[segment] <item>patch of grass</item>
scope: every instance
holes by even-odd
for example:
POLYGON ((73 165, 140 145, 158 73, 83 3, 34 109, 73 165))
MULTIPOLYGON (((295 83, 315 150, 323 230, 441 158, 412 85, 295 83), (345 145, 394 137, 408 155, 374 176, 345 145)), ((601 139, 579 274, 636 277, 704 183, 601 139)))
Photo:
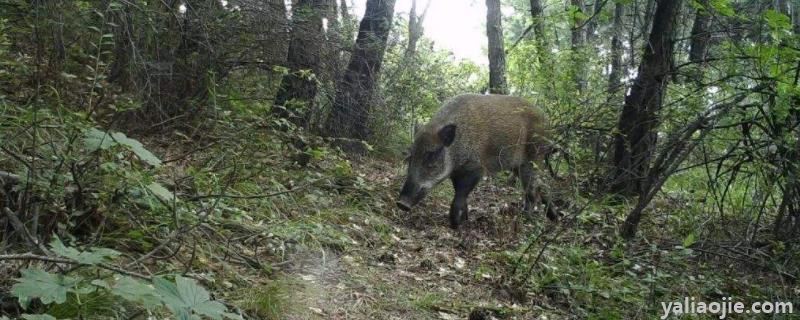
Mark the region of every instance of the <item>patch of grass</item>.
POLYGON ((123 315, 119 315, 115 312, 121 303, 114 295, 95 292, 85 294, 78 296, 74 294, 69 294, 66 303, 52 304, 48 309, 46 313, 59 319, 95 319, 123 317, 123 315))
POLYGON ((288 289, 283 281, 272 281, 267 284, 255 287, 247 288, 240 293, 240 305, 248 314, 256 316, 261 319, 283 319, 285 314, 289 311, 288 294, 288 289))
POLYGON ((441 293, 433 293, 429 292, 419 296, 417 296, 412 299, 412 306, 419 310, 433 310, 435 306, 439 305, 443 303, 444 297, 441 293))

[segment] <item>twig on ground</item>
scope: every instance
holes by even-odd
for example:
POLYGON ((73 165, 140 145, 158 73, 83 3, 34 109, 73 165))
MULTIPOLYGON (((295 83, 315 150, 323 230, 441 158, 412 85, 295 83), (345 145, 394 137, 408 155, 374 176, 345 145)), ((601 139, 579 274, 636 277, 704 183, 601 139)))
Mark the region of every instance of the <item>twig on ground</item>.
POLYGON ((31 250, 38 250, 45 254, 51 254, 50 252, 38 239, 34 237, 24 225, 16 214, 12 210, 7 207, 3 207, 3 212, 8 218, 15 230, 21 232, 31 250))
MULTIPOLYGON (((89 266, 93 265, 79 262, 67 258, 39 255, 31 253, 24 253, 20 254, 14 254, 0 255, 0 261, 7 260, 34 260, 47 262, 60 263, 73 264, 85 266, 89 266)), ((95 266, 122 274, 146 280, 152 280, 152 277, 138 273, 126 270, 120 267, 105 263, 94 264, 95 266)))

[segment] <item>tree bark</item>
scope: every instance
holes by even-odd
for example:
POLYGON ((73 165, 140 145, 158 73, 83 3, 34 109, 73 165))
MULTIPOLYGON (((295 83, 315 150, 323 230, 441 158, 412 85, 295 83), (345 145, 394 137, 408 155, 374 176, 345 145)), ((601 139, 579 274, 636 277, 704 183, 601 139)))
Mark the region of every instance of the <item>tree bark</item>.
POLYGON ((358 35, 354 46, 349 64, 340 82, 337 86, 335 99, 330 115, 326 124, 326 131, 329 136, 362 139, 370 139, 369 120, 374 102, 373 97, 392 22, 395 0, 368 0, 364 17, 360 22, 358 35))
POLYGON ((489 67, 490 71, 489 78, 489 92, 496 94, 508 94, 506 79, 506 67, 504 43, 502 24, 502 14, 500 8, 500 0, 486 0, 487 12, 487 27, 488 47, 489 67))
POLYGON ((533 30, 538 41, 543 42, 544 38, 544 30, 542 21, 543 15, 543 8, 541 0, 530 0, 530 6, 531 16, 533 20, 532 24, 533 26, 533 30))
POLYGON ((352 20, 352 18, 350 15, 347 3, 347 0, 342 0, 340 1, 339 10, 342 20, 342 24, 347 25, 349 26, 352 20))
POLYGON ((690 61, 694 63, 701 63, 705 60, 707 45, 710 39, 710 34, 707 29, 707 25, 709 20, 708 9, 708 0, 702 0, 698 2, 704 7, 697 10, 691 32, 691 37, 689 57, 690 61))
POLYGON ((323 32, 322 18, 327 8, 325 0, 299 0, 292 9, 292 25, 291 38, 287 56, 287 65, 289 72, 283 77, 280 89, 274 101, 273 113, 280 117, 289 119, 299 126, 305 126, 306 113, 302 111, 312 109, 317 90, 317 82, 315 78, 320 72, 320 56, 322 48, 323 32))
POLYGON ((416 54, 417 43, 422 36, 424 31, 422 24, 424 20, 431 3, 434 0, 429 0, 423 10, 422 14, 418 15, 416 8, 417 0, 412 0, 412 6, 409 14, 408 33, 409 31, 408 41, 404 55, 405 59, 409 59, 416 54))
MULTIPOLYGON (((624 107, 620 115, 615 136, 613 167, 611 178, 611 191, 623 195, 633 195, 641 192, 647 178, 653 149, 656 143, 656 130, 658 126, 658 113, 662 106, 662 101, 667 84, 672 63, 673 49, 671 38, 675 28, 675 16, 680 6, 680 1, 660 0, 657 5, 653 25, 638 72, 630 93, 625 100, 624 107)), ((638 225, 638 217, 630 217, 634 221, 638 225)))
POLYGON ((595 0, 593 7, 593 17, 591 21, 586 25, 586 43, 592 44, 597 37, 596 33, 600 11, 603 10, 604 0, 595 0))
MULTIPOLYGON (((580 22, 576 19, 575 19, 572 26, 571 31, 571 44, 573 51, 582 44, 583 40, 583 34, 579 28, 580 22)), ((576 7, 579 11, 583 12, 583 0, 570 0, 570 6, 576 7)))
POLYGON ((625 13, 624 5, 618 2, 615 5, 612 30, 613 34, 611 41, 611 51, 610 53, 611 57, 607 91, 609 95, 614 95, 614 94, 620 85, 622 72, 622 53, 623 49, 622 44, 622 33, 623 29, 622 20, 625 13))
POLYGON ((792 13, 791 17, 793 26, 793 32, 796 34, 800 34, 800 10, 798 7, 799 4, 795 4, 792 8, 792 13))
MULTIPOLYGON (((571 48, 573 59, 572 71, 575 85, 578 92, 583 92, 585 88, 585 85, 583 77, 583 63, 580 58, 579 52, 578 52, 583 43, 584 32, 581 31, 580 26, 582 22, 577 19, 574 19, 571 31, 571 48)), ((576 7, 578 11, 582 12, 584 11, 583 0, 570 0, 570 5, 576 7)))

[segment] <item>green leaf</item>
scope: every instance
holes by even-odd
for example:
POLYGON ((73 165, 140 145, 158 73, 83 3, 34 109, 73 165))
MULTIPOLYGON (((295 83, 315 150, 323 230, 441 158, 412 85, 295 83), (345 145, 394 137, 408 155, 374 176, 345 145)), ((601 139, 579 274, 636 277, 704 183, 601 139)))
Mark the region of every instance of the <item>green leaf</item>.
POLYGON ((695 243, 695 237, 694 233, 690 233, 683 241, 682 245, 684 248, 688 248, 689 247, 695 243))
POLYGON ((66 247, 58 237, 54 237, 50 244, 52 252, 64 257, 69 258, 83 264, 89 264, 93 265, 105 262, 110 258, 113 258, 120 255, 120 253, 114 250, 106 248, 93 248, 89 251, 80 251, 72 247, 66 247))
POLYGON ((109 290, 111 289, 111 287, 106 280, 96 279, 91 281, 91 284, 95 286, 109 290))
POLYGON ((712 8, 721 14, 725 16, 730 17, 735 15, 735 12, 731 6, 730 1, 731 0, 712 0, 708 3, 712 8))
POLYGON ((771 29, 776 30, 788 30, 792 27, 791 23, 791 19, 786 15, 773 9, 768 9, 764 14, 764 18, 767 23, 771 29))
POLYGON ((137 140, 129 138, 123 133, 119 132, 113 132, 111 135, 114 140, 118 143, 126 146, 143 161, 153 166, 160 166, 162 163, 160 159, 159 159, 142 145, 142 143, 137 140))
POLYGON ((146 187, 151 192, 157 197, 163 201, 167 202, 169 201, 173 201, 175 198, 174 194, 160 184, 156 182, 152 182, 146 187))
POLYGON ((114 140, 107 133, 96 128, 90 128, 85 132, 84 137, 84 145, 87 150, 91 152, 101 149, 105 150, 112 146, 116 144, 114 140))
POLYGON ((161 301, 157 295, 155 290, 152 285, 146 284, 140 281, 127 276, 123 276, 116 281, 115 285, 111 288, 111 293, 129 301, 142 303, 147 309, 152 309, 161 305, 161 301))
POLYGON ((207 290, 197 284, 195 280, 178 276, 177 275, 174 283, 162 277, 154 278, 153 283, 157 292, 168 307, 171 310, 181 319, 191 319, 191 313, 208 316, 213 319, 220 319, 227 317, 235 319, 239 317, 226 312, 226 307, 221 303, 216 301, 210 300, 210 296, 207 290))
POLYGON ((22 277, 17 279, 18 283, 12 286, 11 293, 22 301, 29 301, 30 298, 39 298, 43 304, 49 304, 53 302, 60 304, 66 302, 67 292, 72 290, 78 282, 78 278, 52 274, 37 268, 29 268, 21 271, 22 277))

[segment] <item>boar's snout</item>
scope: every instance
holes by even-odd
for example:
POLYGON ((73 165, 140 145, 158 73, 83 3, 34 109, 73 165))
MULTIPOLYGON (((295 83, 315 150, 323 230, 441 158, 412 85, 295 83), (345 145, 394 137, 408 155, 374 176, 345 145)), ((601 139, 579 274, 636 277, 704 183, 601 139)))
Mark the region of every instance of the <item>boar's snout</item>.
POLYGON ((401 210, 408 211, 425 197, 426 191, 417 184, 409 179, 407 179, 403 186, 396 204, 401 210))
POLYGON ((405 199, 401 199, 397 201, 396 202, 397 207, 404 211, 410 211, 411 207, 411 205, 406 202, 405 199))

